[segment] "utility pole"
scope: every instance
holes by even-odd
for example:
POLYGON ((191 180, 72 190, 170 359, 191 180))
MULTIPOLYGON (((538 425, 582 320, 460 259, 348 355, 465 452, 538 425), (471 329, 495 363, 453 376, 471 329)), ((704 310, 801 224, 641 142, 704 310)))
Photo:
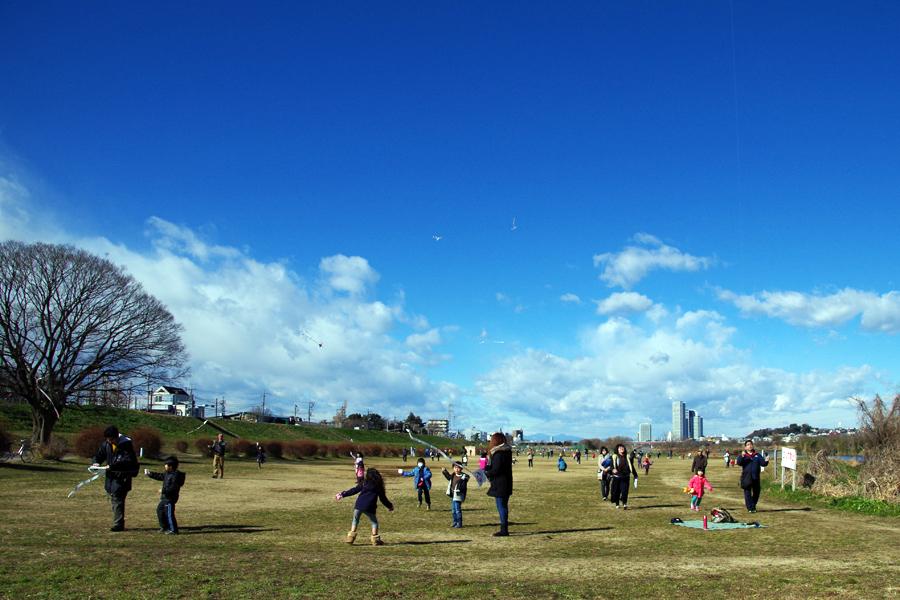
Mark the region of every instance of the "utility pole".
POLYGON ((312 421, 313 407, 315 406, 315 402, 311 401, 308 404, 308 423, 311 423, 312 421))
POLYGON ((263 392, 262 397, 262 415, 260 416, 264 416, 266 415, 265 402, 267 394, 266 392, 263 392))

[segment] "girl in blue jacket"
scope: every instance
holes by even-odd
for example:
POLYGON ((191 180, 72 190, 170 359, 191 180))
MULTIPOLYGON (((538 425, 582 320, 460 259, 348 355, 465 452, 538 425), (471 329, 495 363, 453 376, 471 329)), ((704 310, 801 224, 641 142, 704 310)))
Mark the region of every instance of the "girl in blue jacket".
POLYGON ((428 511, 431 507, 430 494, 432 473, 425 463, 424 458, 419 458, 417 462, 417 467, 412 470, 407 472, 401 469, 397 472, 404 477, 414 477, 414 484, 417 491, 418 501, 418 506, 422 507, 423 494, 428 511))

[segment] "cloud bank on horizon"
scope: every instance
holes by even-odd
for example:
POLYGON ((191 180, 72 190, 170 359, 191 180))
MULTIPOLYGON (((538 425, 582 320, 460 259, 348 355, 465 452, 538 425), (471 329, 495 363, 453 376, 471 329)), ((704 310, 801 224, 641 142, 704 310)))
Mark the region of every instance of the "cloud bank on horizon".
MULTIPOLYGON (((715 310, 671 308, 635 292, 618 292, 596 302, 596 314, 609 316, 604 322, 592 325, 589 312, 581 315, 569 358, 529 346, 500 358, 472 376, 471 384, 433 380, 431 369, 467 357, 442 350, 461 328, 454 322, 432 325, 428 317, 407 306, 402 291, 380 300, 377 285, 382 275, 363 256, 322 256, 307 278, 286 260, 259 262, 249 250, 211 243, 195 231, 150 215, 144 225, 149 248, 141 250, 103 237, 80 237, 44 214, 39 220, 32 217, 33 197, 12 177, 0 178, 0 238, 74 244, 125 266, 153 295, 162 300, 185 327, 184 339, 192 355, 192 385, 201 399, 226 398, 230 409, 251 408, 266 391, 269 405, 291 415, 296 403, 305 415, 305 402, 315 401, 319 418, 329 418, 345 399, 354 412, 372 411, 398 418, 411 412, 433 418, 443 417, 451 404, 459 426, 509 430, 530 423, 530 429, 553 430, 589 437, 627 435, 642 421, 666 426, 671 397, 682 400, 705 416, 707 427, 739 435, 760 424, 828 419, 833 414, 849 416, 846 398, 885 387, 887 374, 867 364, 796 373, 772 367, 754 367, 752 350, 731 343, 747 317, 762 315, 811 330, 838 327, 860 314, 862 331, 894 336, 898 331, 897 291, 879 296, 846 288, 828 296, 797 292, 764 292, 746 296, 715 287, 716 299, 740 310, 734 323, 715 310)), ((717 260, 691 256, 644 233, 633 238, 651 244, 649 251, 630 246, 594 257, 595 265, 605 264, 603 279, 631 288, 655 270, 691 271, 716 265, 717 260)), ((574 293, 559 296, 560 305, 581 301, 574 293)), ((496 300, 509 304, 509 299, 496 292, 496 300)), ((477 337, 488 338, 484 327, 477 337)))

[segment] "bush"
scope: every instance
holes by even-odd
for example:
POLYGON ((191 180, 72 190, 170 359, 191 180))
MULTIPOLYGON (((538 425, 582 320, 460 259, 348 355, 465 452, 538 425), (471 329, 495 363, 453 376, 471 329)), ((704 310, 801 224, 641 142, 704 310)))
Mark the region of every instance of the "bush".
POLYGON ((328 450, 329 454, 335 457, 342 458, 346 458, 350 457, 351 453, 355 453, 357 449, 357 445, 349 442, 343 442, 332 445, 328 450))
POLYGON ((271 458, 275 458, 282 459, 284 451, 282 442, 277 440, 272 440, 261 443, 265 449, 267 455, 271 458))
POLYGON ((311 458, 317 455, 319 451, 319 444, 311 441, 294 441, 296 442, 291 442, 286 445, 286 451, 289 456, 293 456, 299 458, 311 458))
POLYGON ((179 440, 174 443, 175 448, 178 453, 183 454, 187 452, 189 445, 186 440, 179 440))
POLYGON ((103 434, 106 426, 102 425, 92 425, 82 428, 76 436, 74 442, 73 451, 77 456, 88 459, 92 458, 106 439, 103 434))
POLYGON ((52 436, 49 443, 47 444, 38 445, 35 449, 37 454, 43 459, 48 460, 60 460, 68 453, 68 443, 66 439, 56 436, 52 436))
POLYGON ((205 457, 208 458, 212 456, 212 452, 210 447, 214 442, 214 440, 207 438, 197 438, 194 443, 195 448, 205 457))
POLYGON ((230 456, 234 458, 247 457, 255 458, 257 453, 256 444, 246 439, 240 438, 228 445, 230 456))
POLYGON ((130 432, 128 436, 132 441, 136 455, 148 458, 155 458, 160 455, 162 447, 162 440, 159 434, 155 429, 149 428, 139 428, 130 432))

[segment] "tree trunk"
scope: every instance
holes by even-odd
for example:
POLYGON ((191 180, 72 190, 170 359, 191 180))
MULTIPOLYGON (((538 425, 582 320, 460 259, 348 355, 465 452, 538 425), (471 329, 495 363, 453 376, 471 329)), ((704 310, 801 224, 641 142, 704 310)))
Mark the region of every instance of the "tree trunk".
POLYGON ((52 430, 58 419, 56 412, 51 407, 46 409, 32 405, 33 424, 32 433, 32 442, 35 444, 49 444, 52 430))

